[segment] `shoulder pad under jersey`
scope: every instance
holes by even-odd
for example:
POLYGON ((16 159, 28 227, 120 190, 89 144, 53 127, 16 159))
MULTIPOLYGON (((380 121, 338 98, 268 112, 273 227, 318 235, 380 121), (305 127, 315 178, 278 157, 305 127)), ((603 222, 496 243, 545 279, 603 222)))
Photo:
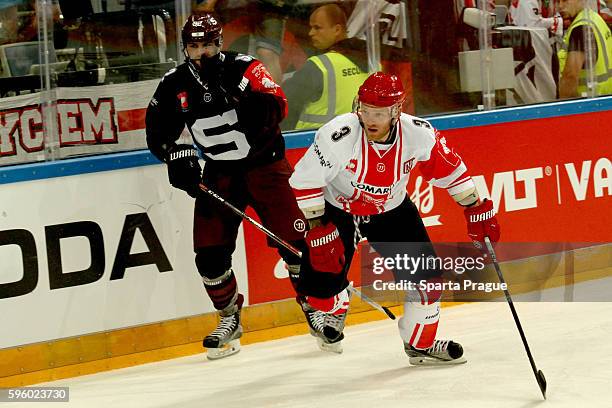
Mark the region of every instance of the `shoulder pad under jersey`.
POLYGON ((166 82, 173 83, 173 81, 180 81, 179 77, 181 78, 188 73, 188 69, 187 64, 184 63, 172 68, 165 73, 161 79, 161 82, 166 82))
POLYGON ((178 69, 178 67, 173 67, 164 74, 162 78, 162 81, 167 78, 172 77, 177 73, 178 69))
POLYGON ((235 60, 238 61, 250 62, 254 60, 254 59, 252 56, 244 54, 239 53, 235 56, 235 60))
POLYGON ((236 52, 232 51, 222 51, 223 59, 225 64, 245 66, 249 66, 252 62, 257 60, 255 58, 249 55, 236 52))
POLYGON ((356 138, 360 135, 361 129, 358 117, 353 113, 347 113, 338 116, 324 125, 318 130, 317 135, 333 148, 338 145, 343 145, 347 143, 352 144, 356 138))
POLYGON ((402 126, 412 128, 419 128, 434 131, 435 129, 430 122, 421 118, 413 116, 408 114, 402 113, 400 119, 402 123, 402 126))
POLYGON ((224 63, 226 74, 232 78, 236 76, 240 78, 243 76, 249 66, 258 60, 253 57, 252 56, 231 51, 224 52, 224 63))

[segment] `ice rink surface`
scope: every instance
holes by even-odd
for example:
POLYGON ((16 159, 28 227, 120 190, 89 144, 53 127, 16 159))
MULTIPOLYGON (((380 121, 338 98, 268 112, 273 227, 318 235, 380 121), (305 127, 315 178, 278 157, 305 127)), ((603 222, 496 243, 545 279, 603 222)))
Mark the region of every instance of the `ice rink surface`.
MULTIPOLYGON (((463 344, 468 362, 462 365, 446 367, 411 367, 404 353, 395 322, 388 320, 347 327, 343 355, 319 352, 313 338, 307 335, 244 346, 238 354, 222 360, 207 361, 204 354, 49 383, 45 385, 70 386, 70 403, 47 403, 51 407, 69 406, 82 408, 159 407, 189 408, 194 407, 244 408, 267 407, 351 407, 447 407, 451 408, 504 407, 612 407, 612 302, 515 302, 538 368, 544 372, 548 382, 548 401, 543 401, 507 304, 503 302, 467 304, 443 309, 438 338, 450 338, 463 344)), ((38 406, 33 403, 9 403, 8 408, 38 406)))

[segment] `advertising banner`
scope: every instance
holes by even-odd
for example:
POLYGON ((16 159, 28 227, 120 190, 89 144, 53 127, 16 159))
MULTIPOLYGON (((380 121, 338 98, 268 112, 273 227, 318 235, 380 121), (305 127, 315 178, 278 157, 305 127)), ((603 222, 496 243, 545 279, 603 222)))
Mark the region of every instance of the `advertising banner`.
MULTIPOLYGON (((214 311, 195 266, 192 240, 193 200, 184 193, 168 186, 165 165, 154 165, 145 167, 4 185, 0 192, 0 348, 98 332, 200 314, 214 311)), ((241 292, 248 303, 248 294, 243 235, 241 230, 233 259, 233 266, 241 292)))
MULTIPOLYGON (((55 89, 57 119, 53 126, 58 135, 57 144, 60 158, 123 151, 146 148, 144 119, 148 103, 159 81, 158 79, 124 84, 68 88, 59 88, 55 89)), ((0 166, 44 160, 45 143, 43 129, 43 111, 41 107, 42 93, 35 93, 0 99, 0 166)))

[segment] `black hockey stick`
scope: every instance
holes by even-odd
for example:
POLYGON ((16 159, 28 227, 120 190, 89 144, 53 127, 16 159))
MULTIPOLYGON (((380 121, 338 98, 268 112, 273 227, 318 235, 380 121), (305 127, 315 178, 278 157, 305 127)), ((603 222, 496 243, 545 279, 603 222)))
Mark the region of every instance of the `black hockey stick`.
POLYGON ((351 282, 347 288, 347 290, 357 295, 364 301, 369 304, 376 309, 386 314, 391 320, 395 320, 396 316, 391 312, 389 308, 386 307, 379 304, 360 291, 353 287, 351 282))
POLYGON ((234 212, 234 213, 253 224, 256 228, 263 232, 269 237, 279 244, 283 246, 296 255, 300 257, 302 256, 301 251, 300 251, 287 242, 283 240, 261 224, 251 217, 227 201, 222 197, 215 192, 200 182, 199 187, 200 189, 223 204, 234 212))
POLYGON ((537 369, 535 362, 530 350, 527 340, 511 297, 509 291, 506 289, 507 285, 504 278, 496 257, 496 255, 490 240, 489 237, 485 237, 485 243, 490 254, 500 282, 501 282, 504 288, 503 290, 522 340, 525 349, 538 384, 544 398, 546 400, 546 393, 547 383, 544 375, 542 371, 537 369))
MULTIPOLYGON (((226 206, 236 214, 249 222, 277 243, 290 251, 295 255, 301 258, 303 254, 298 249, 275 234, 260 223, 236 207, 212 190, 200 182, 199 186, 201 190, 217 200, 218 201, 226 206)), ((395 315, 386 307, 377 303, 362 293, 351 285, 348 285, 347 290, 355 294, 376 309, 384 313, 393 320, 396 319, 395 315)))

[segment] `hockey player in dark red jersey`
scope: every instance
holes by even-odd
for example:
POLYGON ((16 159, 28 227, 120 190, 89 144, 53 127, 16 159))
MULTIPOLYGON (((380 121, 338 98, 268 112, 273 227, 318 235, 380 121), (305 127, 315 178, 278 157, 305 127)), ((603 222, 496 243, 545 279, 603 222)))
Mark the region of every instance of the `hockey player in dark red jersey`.
MULTIPOLYGON (((186 62, 165 74, 147 108, 146 123, 147 142, 152 154, 167 164, 169 183, 195 197, 194 230, 193 234, 196 266, 203 280, 204 286, 220 316, 219 325, 203 342, 211 359, 223 357, 238 352, 241 333, 240 314, 243 298, 238 292, 231 261, 241 219, 225 207, 202 194, 198 185, 202 183, 240 209, 252 206, 265 225, 283 239, 304 250, 304 237, 306 224, 288 182, 292 169, 285 157, 285 144, 278 124, 287 115, 287 102, 283 92, 260 62, 247 55, 221 51, 223 37, 221 24, 211 14, 191 15, 182 29, 182 40, 186 62), (193 144, 176 144, 185 126, 190 133, 206 164, 202 175, 198 152, 193 144)), ((298 278, 300 259, 284 248, 279 248, 279 253, 287 264, 292 282, 298 278)))
MULTIPOLYGON (((445 189, 464 210, 468 226, 468 234, 478 247, 487 235, 495 243, 499 238, 499 229, 491 200, 481 200, 462 160, 446 143, 445 139, 426 121, 400 112, 406 94, 397 76, 378 72, 368 77, 359 90, 354 112, 340 115, 317 130, 313 144, 297 164, 290 182, 310 227, 306 237, 313 271, 303 274, 300 284, 304 291, 312 294, 307 299, 308 303, 326 313, 323 332, 330 342, 341 338, 348 307, 347 272, 357 244, 363 236, 383 257, 388 249, 376 243, 390 242, 421 243, 425 257, 435 253, 418 211, 408 197, 406 189, 410 171, 418 163, 423 176, 433 185, 445 189)), ((411 364, 455 364, 465 362, 461 345, 449 340, 435 339, 439 318, 440 292, 419 290, 406 293, 403 316, 399 321, 400 334, 411 364)), ((440 279, 439 271, 430 271, 424 278, 433 282, 440 279)))

